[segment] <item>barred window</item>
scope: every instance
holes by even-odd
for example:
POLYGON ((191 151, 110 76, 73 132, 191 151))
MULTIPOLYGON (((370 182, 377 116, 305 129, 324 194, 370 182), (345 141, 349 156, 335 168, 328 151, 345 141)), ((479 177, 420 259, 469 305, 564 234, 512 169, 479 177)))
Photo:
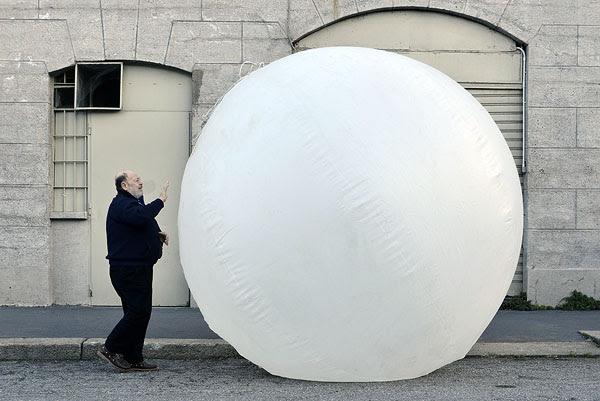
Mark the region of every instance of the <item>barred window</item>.
POLYGON ((54 109, 53 138, 53 207, 51 218, 84 219, 88 218, 88 160, 89 146, 88 113, 98 110, 120 110, 122 106, 122 85, 123 63, 117 62, 91 63, 79 63, 55 76, 53 80, 53 105, 54 109))
POLYGON ((72 69, 54 78, 54 85, 53 168, 53 210, 51 214, 51 218, 60 218, 83 219, 87 218, 88 212, 88 144, 87 113, 83 111, 75 111, 74 106, 74 76, 72 69))

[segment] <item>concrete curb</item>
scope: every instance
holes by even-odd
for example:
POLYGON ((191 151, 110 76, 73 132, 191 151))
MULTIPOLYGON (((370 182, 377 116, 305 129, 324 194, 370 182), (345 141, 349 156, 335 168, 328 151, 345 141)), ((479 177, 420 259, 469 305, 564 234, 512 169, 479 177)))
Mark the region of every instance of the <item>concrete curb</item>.
POLYGON ((81 354, 82 344, 85 340, 84 338, 0 338, 0 360, 81 360, 81 354))
POLYGON ((600 356, 600 348, 590 341, 582 341, 580 342, 532 342, 510 343, 476 343, 468 353, 466 357, 546 357, 567 356, 571 357, 578 356, 588 357, 593 356, 600 356))
MULTIPOLYGON (((96 352, 103 345, 105 338, 0 338, 0 360, 92 360, 98 358, 96 352)), ((577 342, 537 342, 505 343, 476 343, 465 357, 596 357, 600 356, 600 347, 590 340, 577 342)), ((215 339, 146 339, 143 354, 149 359, 196 360, 242 358, 232 346, 223 340, 215 339)), ((596 341, 600 344, 600 332, 580 332, 585 336, 596 341)))
MULTIPOLYGON (((149 359, 199 360, 210 359, 219 359, 242 358, 233 347, 223 340, 217 339, 146 339, 144 346, 144 356, 149 359)), ((106 339, 103 338, 86 339, 81 345, 82 349, 81 355, 81 359, 86 360, 99 358, 96 353, 100 348, 106 339)))
MULTIPOLYGON (((89 360, 98 358, 97 352, 104 342, 105 338, 94 338, 90 339, 80 338, 0 338, 0 360, 89 360)), ((144 355, 149 359, 165 359, 188 360, 218 359, 241 358, 235 349, 225 341, 217 339, 146 339, 144 349, 144 355)))
POLYGON ((594 342, 599 345, 600 345, 600 331, 580 331, 578 332, 586 338, 594 342))

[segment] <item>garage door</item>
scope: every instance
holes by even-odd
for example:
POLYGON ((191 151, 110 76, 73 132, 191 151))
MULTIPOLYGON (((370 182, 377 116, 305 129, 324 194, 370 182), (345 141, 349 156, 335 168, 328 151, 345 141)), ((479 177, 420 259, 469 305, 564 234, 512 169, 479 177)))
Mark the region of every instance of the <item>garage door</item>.
MULTIPOLYGON (((357 46, 381 49, 401 54, 423 62, 443 72, 458 82, 474 96, 489 112, 499 127, 511 151, 523 184, 523 173, 521 169, 523 156, 523 87, 522 76, 523 63, 522 54, 513 40, 479 23, 451 15, 424 11, 407 10, 371 13, 343 20, 306 36, 297 42, 297 51, 328 46, 357 46)), ((523 251, 508 294, 515 295, 523 290, 523 251)))

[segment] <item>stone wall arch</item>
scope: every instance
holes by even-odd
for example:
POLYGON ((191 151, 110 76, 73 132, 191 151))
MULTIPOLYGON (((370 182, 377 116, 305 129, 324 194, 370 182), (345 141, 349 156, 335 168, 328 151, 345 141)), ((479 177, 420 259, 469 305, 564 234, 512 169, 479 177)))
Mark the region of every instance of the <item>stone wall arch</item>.
POLYGON ((526 24, 513 18, 515 12, 506 13, 510 0, 490 1, 483 1, 479 2, 463 0, 448 1, 434 0, 407 0, 369 1, 335 0, 333 1, 314 1, 311 7, 310 1, 292 1, 292 6, 296 3, 303 3, 304 7, 300 7, 290 10, 289 27, 290 38, 295 43, 307 36, 336 22, 345 19, 376 12, 410 10, 423 10, 449 14, 475 21, 508 36, 520 44, 527 44, 538 31, 541 25, 535 21, 530 21, 526 24))

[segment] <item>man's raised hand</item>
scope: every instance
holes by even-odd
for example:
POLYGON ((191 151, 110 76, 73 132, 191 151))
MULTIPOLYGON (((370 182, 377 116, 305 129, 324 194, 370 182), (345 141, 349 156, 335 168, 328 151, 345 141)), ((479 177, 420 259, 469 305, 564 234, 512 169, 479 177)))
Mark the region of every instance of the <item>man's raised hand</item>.
POLYGON ((159 196, 159 200, 160 199, 165 203, 168 197, 167 194, 167 190, 169 186, 169 181, 167 180, 164 185, 163 189, 159 196))

